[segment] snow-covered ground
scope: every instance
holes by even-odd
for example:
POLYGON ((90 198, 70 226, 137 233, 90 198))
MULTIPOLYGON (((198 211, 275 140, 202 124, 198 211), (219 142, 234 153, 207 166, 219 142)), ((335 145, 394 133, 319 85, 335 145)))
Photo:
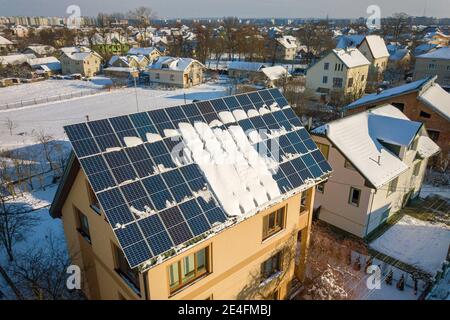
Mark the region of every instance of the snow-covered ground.
POLYGON ((102 89, 105 83, 99 78, 93 81, 71 80, 48 80, 32 83, 22 84, 10 87, 0 88, 0 106, 7 104, 14 104, 21 101, 30 101, 35 99, 39 101, 44 98, 70 94, 74 93, 78 94, 82 92, 88 93, 102 89))
POLYGON ((431 194, 435 194, 450 199, 450 186, 441 186, 437 187, 430 184, 423 184, 421 189, 420 196, 421 198, 425 198, 431 194))
POLYGON ((439 269, 446 258, 450 243, 450 228, 443 224, 426 222, 406 215, 382 235, 371 243, 370 247, 375 250, 430 274, 434 276, 439 269))
MULTIPOLYGON (((66 244, 61 220, 52 218, 49 213, 49 207, 57 189, 57 185, 53 185, 44 189, 30 193, 24 193, 23 196, 18 197, 8 202, 9 204, 17 206, 17 210, 23 208, 24 211, 29 211, 27 214, 36 219, 36 224, 27 231, 24 235, 24 240, 14 245, 14 256, 16 257, 26 253, 32 250, 38 250, 45 247, 49 244, 50 238, 54 240, 53 243, 58 245, 58 249, 62 252, 66 251, 66 244)), ((0 276, 0 291, 7 295, 7 298, 15 298, 10 292, 9 287, 4 283, 4 279, 0 276)), ((4 268, 8 268, 9 263, 5 250, 0 246, 0 263, 4 268)))
MULTIPOLYGON (((135 88, 123 88, 93 95, 59 102, 47 103, 10 110, 0 110, 0 149, 9 149, 36 143, 33 132, 42 130, 47 134, 51 135, 57 140, 66 140, 62 126, 86 121, 86 115, 92 120, 137 112, 135 88), (11 136, 5 122, 8 118, 14 123, 13 135, 11 136)), ((184 98, 188 103, 194 100, 203 100, 215 98, 229 94, 229 90, 226 84, 207 83, 188 89, 165 90, 141 87, 137 89, 139 111, 144 111, 159 108, 184 104, 184 98)), ((9 98, 7 92, 0 89, 0 102, 9 98)), ((28 96, 27 92, 21 91, 21 94, 15 93, 17 98, 28 96)), ((22 90, 20 86, 16 86, 5 89, 16 90, 22 90)), ((65 80, 51 80, 61 84, 65 80)), ((39 87, 40 83, 29 84, 39 87)), ((43 88, 34 90, 39 91, 43 88)))

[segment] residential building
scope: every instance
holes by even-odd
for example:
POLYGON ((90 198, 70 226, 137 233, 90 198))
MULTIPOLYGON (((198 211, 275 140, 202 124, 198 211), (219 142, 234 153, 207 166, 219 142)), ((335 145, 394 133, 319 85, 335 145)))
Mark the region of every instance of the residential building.
POLYGON ((60 62, 57 58, 53 57, 46 57, 42 58, 28 59, 27 63, 39 74, 47 76, 50 76, 61 72, 62 67, 60 62))
POLYGON ((278 42, 276 55, 278 60, 286 61, 290 61, 294 60, 296 55, 298 46, 297 45, 297 40, 295 37, 291 36, 283 36, 275 40, 278 42))
POLYGON ((5 55, 11 51, 14 47, 14 43, 11 41, 1 36, 0 37, 0 55, 5 55))
POLYGON ((294 278, 303 279, 316 184, 326 180, 332 169, 279 91, 266 89, 256 92, 67 126, 65 130, 74 149, 50 210, 53 217, 62 219, 69 250, 74 263, 83 270, 83 290, 89 299, 237 299, 269 297, 276 299, 285 299, 294 278), (266 144, 256 130, 245 132, 253 123, 261 129, 279 131, 275 137, 265 136, 266 144), (253 104, 264 106, 258 110, 253 104), (273 138, 280 142, 271 144, 273 138))
POLYGON ((442 48, 435 50, 425 54, 420 55, 416 57, 415 67, 413 79, 416 80, 431 76, 437 75, 437 81, 441 86, 445 88, 450 89, 450 47, 442 47, 442 48))
POLYGON ((450 159, 450 94, 445 91, 436 81, 436 77, 429 77, 396 87, 365 96, 358 100, 350 104, 344 108, 344 115, 350 115, 361 112, 385 104, 390 104, 395 106, 407 116, 410 120, 421 122, 425 124, 430 138, 440 146, 443 159, 450 159))
POLYGON ((233 61, 228 64, 228 76, 233 79, 240 80, 238 81, 248 80, 252 82, 258 82, 264 80, 264 75, 262 72, 262 70, 270 65, 268 64, 257 62, 233 61))
POLYGON ((291 77, 290 73, 288 71, 285 67, 281 66, 270 66, 272 67, 267 67, 262 69, 262 73, 265 75, 264 84, 265 86, 270 87, 276 87, 282 85, 287 81, 287 79, 291 77))
POLYGON ((379 107, 334 121, 312 130, 312 137, 333 168, 333 174, 327 182, 318 187, 314 205, 319 219, 362 238, 367 237, 412 198, 419 195, 428 159, 439 151, 439 147, 429 138, 424 125, 419 122, 409 120, 399 109, 391 105, 384 105, 379 107))
POLYGON ((307 69, 306 84, 307 93, 321 97, 324 100, 353 100, 363 95, 366 87, 369 68, 370 63, 358 49, 351 48, 349 49, 333 49, 325 56, 309 68, 307 69))
POLYGON ((130 45, 128 43, 128 39, 120 34, 116 32, 111 33, 103 34, 96 33, 91 37, 90 42, 92 49, 97 52, 106 57, 113 55, 121 55, 126 53, 130 49, 130 45))
POLYGON ((150 61, 149 60, 146 56, 142 55, 129 55, 127 56, 113 56, 109 61, 108 65, 113 67, 117 67, 134 68, 144 70, 148 65, 150 61))
POLYGON ((62 71, 63 74, 80 74, 87 77, 92 77, 100 71, 102 58, 99 54, 92 50, 88 48, 84 47, 66 47, 60 49, 61 53, 59 59, 61 63, 62 71))
POLYGON ((36 45, 31 45, 26 48, 23 52, 23 53, 28 54, 34 54, 36 57, 41 58, 52 56, 55 52, 57 50, 53 47, 48 45, 44 45, 34 44, 36 45))
POLYGON ((203 83, 205 66, 197 60, 190 58, 178 58, 167 56, 163 56, 158 59, 148 66, 148 72, 151 83, 156 83, 185 88, 194 86, 203 83))
POLYGON ((371 83, 372 87, 383 80, 384 73, 386 70, 388 64, 389 56, 390 56, 384 41, 380 36, 376 35, 367 35, 357 47, 361 52, 370 62, 368 77, 368 82, 371 83))
POLYGON ((162 56, 161 52, 156 48, 154 47, 144 47, 140 48, 131 48, 127 53, 128 56, 144 56, 149 59, 149 63, 151 63, 158 59, 158 58, 162 56))

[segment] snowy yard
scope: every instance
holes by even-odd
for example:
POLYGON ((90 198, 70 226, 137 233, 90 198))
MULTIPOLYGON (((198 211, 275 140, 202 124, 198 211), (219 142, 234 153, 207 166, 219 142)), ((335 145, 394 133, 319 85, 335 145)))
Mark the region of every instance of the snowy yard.
POLYGON ((439 269, 446 258, 450 243, 450 228, 443 224, 426 222, 406 215, 382 235, 371 243, 370 247, 375 250, 386 255, 434 276, 439 269))
MULTIPOLYGON (((35 219, 35 225, 29 229, 24 235, 24 240, 15 244, 13 249, 15 260, 20 259, 24 256, 37 254, 42 249, 44 253, 49 251, 49 245, 57 245, 56 251, 66 254, 67 250, 61 219, 53 219, 50 215, 48 210, 57 188, 57 185, 52 185, 45 190, 41 190, 31 193, 24 193, 23 196, 17 197, 13 200, 7 202, 21 212, 28 212, 26 214, 35 219)), ((12 266, 8 260, 6 250, 2 247, 0 250, 0 264, 4 269, 9 270, 12 266)), ((0 291, 8 298, 16 298, 8 287, 1 276, 0 279, 0 291)), ((12 276, 11 270, 7 272, 12 276)))
MULTIPOLYGON (((121 115, 137 112, 135 88, 124 88, 94 95, 58 102, 36 105, 13 110, 0 110, 0 145, 2 149, 8 149, 36 143, 32 132, 43 130, 47 134, 51 135, 57 140, 66 140, 62 126, 86 121, 86 115, 92 120, 121 115), (8 118, 15 124, 12 137, 5 123, 8 118)), ((159 89, 141 88, 137 89, 139 111, 144 111, 159 108, 184 104, 184 98, 188 104, 193 100, 203 100, 216 98, 229 94, 229 88, 223 84, 208 83, 187 89, 165 90, 159 89)), ((0 100, 9 99, 8 95, 0 88, 0 100)), ((20 90, 20 86, 8 88, 20 90)))
POLYGON ((94 92, 102 89, 104 82, 102 81, 62 80, 47 80, 33 83, 22 84, 10 87, 0 88, 0 106, 7 104, 14 104, 21 101, 39 100, 44 98, 62 95, 67 95, 72 93, 76 93, 78 94, 84 91, 86 93, 94 92))

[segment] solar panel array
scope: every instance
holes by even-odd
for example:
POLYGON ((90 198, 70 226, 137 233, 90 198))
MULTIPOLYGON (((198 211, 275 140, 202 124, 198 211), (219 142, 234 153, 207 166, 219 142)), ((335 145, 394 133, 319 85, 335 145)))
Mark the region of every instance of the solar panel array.
POLYGON ((223 129, 238 124, 245 131, 254 129, 267 131, 285 129, 284 134, 276 138, 264 137, 264 141, 253 144, 256 149, 263 147, 268 156, 275 157, 274 150, 279 153, 280 168, 273 176, 283 194, 303 185, 306 180, 319 178, 330 172, 331 168, 281 93, 276 88, 190 104, 66 126, 65 130, 76 154, 131 267, 136 267, 150 259, 209 231, 215 223, 225 222, 227 216, 212 192, 199 166, 194 163, 180 163, 171 151, 183 141, 165 135, 167 129, 178 129, 178 123, 185 122, 193 124, 198 121, 209 123, 220 119, 219 112, 241 109, 252 116, 235 122, 220 125, 223 129), (140 137, 144 143, 129 147, 125 141, 125 137, 140 137), (269 112, 250 112, 275 103, 279 107, 269 112), (148 141, 148 133, 166 137, 156 141, 148 141), (209 191, 209 197, 203 196, 205 190, 209 191))

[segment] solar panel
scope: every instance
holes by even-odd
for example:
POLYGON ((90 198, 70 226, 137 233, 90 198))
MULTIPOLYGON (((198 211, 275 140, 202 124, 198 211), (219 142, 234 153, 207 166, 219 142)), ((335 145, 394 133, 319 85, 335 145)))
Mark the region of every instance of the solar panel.
POLYGON ((309 179, 319 179, 332 170, 330 166, 280 92, 276 88, 173 107, 66 126, 65 130, 82 167, 117 238, 131 267, 136 267, 150 259, 211 230, 215 224, 224 222, 229 218, 199 165, 194 160, 183 157, 184 140, 167 129, 179 129, 179 124, 202 122, 224 130, 238 126, 249 136, 258 133, 259 140, 250 143, 260 154, 272 159, 279 165, 273 170, 272 177, 281 192, 286 193, 302 186, 309 179), (127 137, 138 137, 139 143, 127 145, 127 137))

